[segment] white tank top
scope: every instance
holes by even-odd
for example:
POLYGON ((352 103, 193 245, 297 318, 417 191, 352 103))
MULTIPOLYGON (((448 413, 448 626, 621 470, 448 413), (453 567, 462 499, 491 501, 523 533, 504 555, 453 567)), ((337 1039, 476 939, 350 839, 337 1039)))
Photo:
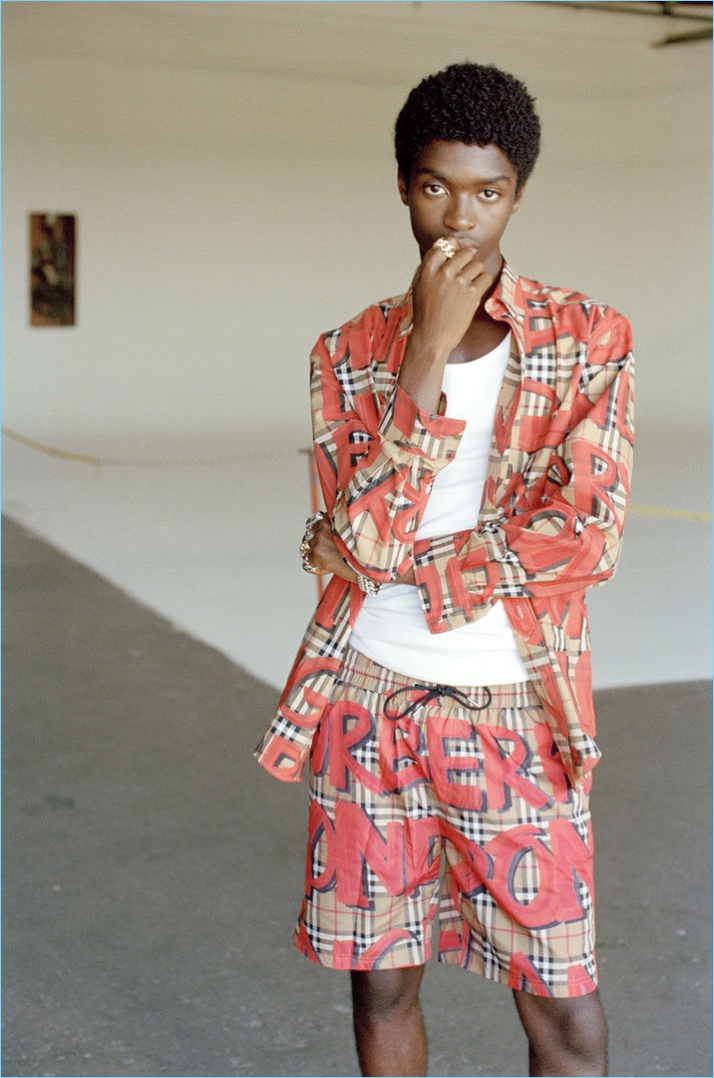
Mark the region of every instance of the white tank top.
MULTIPOLYGON (((482 619, 441 634, 432 634, 428 628, 416 586, 391 584, 382 586, 377 596, 366 596, 350 637, 350 645, 376 662, 406 676, 420 680, 458 686, 511 684, 529 679, 502 604, 497 601, 482 619)), ((446 365, 443 382, 447 416, 467 421, 455 458, 437 475, 417 534, 418 540, 472 528, 477 524, 487 474, 496 407, 510 352, 511 333, 491 352, 472 362, 446 365)))

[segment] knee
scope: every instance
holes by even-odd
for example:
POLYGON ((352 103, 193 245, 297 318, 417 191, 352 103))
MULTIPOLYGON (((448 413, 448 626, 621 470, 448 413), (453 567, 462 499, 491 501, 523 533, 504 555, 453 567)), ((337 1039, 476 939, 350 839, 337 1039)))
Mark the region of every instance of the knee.
POLYGON ((412 1007, 418 1003, 419 990, 423 972, 423 966, 389 970, 363 971, 353 971, 351 976, 353 1005, 356 1014, 378 1018, 412 1007))
POLYGON ((542 998, 517 992, 515 996, 519 1014, 528 1037, 532 1058, 540 1063, 534 1074, 603 1075, 607 1073, 607 1027, 598 994, 594 992, 582 997, 567 999, 542 998))

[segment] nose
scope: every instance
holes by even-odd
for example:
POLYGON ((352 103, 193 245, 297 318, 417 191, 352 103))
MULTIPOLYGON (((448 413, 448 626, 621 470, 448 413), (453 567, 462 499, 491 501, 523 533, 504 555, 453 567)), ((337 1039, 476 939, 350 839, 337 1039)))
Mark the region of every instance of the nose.
POLYGON ((462 193, 450 199, 444 218, 444 226, 454 232, 468 232, 473 230, 476 224, 476 209, 475 200, 466 193, 462 193))

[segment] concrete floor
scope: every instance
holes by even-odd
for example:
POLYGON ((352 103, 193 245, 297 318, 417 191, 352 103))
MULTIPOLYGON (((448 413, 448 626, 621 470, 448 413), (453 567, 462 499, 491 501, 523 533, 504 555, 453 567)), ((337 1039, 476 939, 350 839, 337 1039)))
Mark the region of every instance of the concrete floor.
MULTIPOLYGON (((347 978, 314 967, 295 952, 289 938, 301 892, 305 787, 277 784, 250 757, 278 693, 17 525, 3 522, 4 664, 4 1002, 3 1075, 129 1076, 355 1075, 347 978)), ((611 1031, 611 1072, 614 1076, 711 1075, 711 691, 707 681, 602 690, 596 695, 604 760, 598 768, 593 801, 598 842, 599 942, 602 993, 611 1031)), ((423 989, 433 1075, 522 1075, 527 1071, 524 1045, 508 991, 473 976, 433 964, 423 989)))

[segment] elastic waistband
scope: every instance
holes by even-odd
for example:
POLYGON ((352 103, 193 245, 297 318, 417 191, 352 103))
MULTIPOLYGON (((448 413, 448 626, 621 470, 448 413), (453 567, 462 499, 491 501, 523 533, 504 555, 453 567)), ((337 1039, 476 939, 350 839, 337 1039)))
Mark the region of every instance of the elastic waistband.
MULTIPOLYGON (((428 692, 439 687, 437 683, 401 674, 380 665, 354 649, 348 646, 337 681, 347 681, 355 687, 386 695, 397 691, 418 688, 428 692)), ((513 684, 503 685, 475 686, 461 685, 452 687, 478 704, 500 708, 541 707, 540 702, 532 682, 524 681, 513 684)))

